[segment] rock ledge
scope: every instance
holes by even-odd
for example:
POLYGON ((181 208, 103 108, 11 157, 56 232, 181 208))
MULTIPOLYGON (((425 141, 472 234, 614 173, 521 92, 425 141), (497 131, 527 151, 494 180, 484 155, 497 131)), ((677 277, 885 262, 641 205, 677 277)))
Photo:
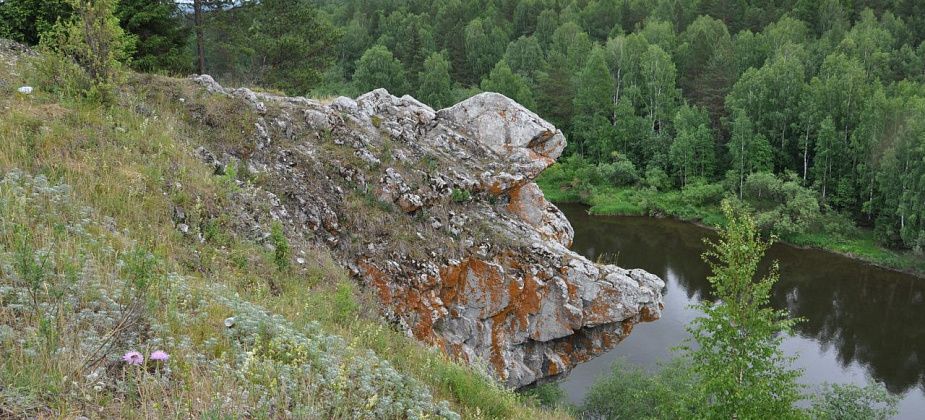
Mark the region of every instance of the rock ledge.
POLYGON ((354 99, 339 97, 329 103, 222 88, 206 74, 192 79, 212 95, 231 96, 250 108, 255 118, 251 143, 245 149, 201 150, 197 154, 218 170, 239 160, 264 182, 249 195, 253 202, 269 203, 269 211, 260 211, 255 204, 243 205, 238 218, 258 226, 274 219, 282 222, 294 243, 330 247, 380 299, 383 313, 412 335, 470 363, 486 363, 491 373, 510 386, 519 387, 567 373, 572 367, 616 345, 630 333, 634 324, 660 317, 662 280, 648 272, 592 263, 569 249, 574 230, 560 210, 547 201, 533 180, 560 155, 566 143, 561 131, 504 95, 482 93, 439 112, 408 96, 394 97, 381 88, 354 99))

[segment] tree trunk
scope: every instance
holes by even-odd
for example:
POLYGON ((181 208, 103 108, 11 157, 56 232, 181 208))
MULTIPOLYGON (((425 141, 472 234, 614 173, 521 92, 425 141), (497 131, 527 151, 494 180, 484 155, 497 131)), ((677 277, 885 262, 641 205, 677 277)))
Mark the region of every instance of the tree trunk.
POLYGON ((827 185, 829 178, 830 173, 831 175, 832 169, 832 165, 830 157, 827 154, 826 159, 825 169, 823 175, 823 189, 822 200, 824 204, 826 202, 827 194, 827 185))
POLYGON ((612 118, 611 122, 614 127, 618 124, 617 117, 617 107, 619 103, 622 85, 622 68, 618 69, 615 82, 615 92, 613 96, 613 103, 612 118))
POLYGON ((202 0, 193 0, 194 14, 194 23, 196 36, 197 54, 197 74, 205 74, 204 37, 203 29, 202 6, 202 0))
POLYGON ((809 128, 807 125, 805 136, 804 151, 804 156, 803 181, 804 187, 807 179, 808 167, 808 157, 809 135, 809 128))

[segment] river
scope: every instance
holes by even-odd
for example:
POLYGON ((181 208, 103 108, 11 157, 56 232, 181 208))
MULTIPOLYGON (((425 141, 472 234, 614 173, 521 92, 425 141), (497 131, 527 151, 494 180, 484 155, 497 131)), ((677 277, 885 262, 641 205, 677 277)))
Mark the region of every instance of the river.
MULTIPOLYGON (((773 290, 772 305, 806 320, 796 326, 795 336, 784 339, 783 348, 786 354, 797 356, 793 366, 804 370, 801 382, 811 386, 825 382, 865 384, 869 377, 886 385, 890 392, 901 396, 898 418, 922 418, 925 406, 925 279, 877 268, 836 254, 776 244, 768 252, 767 259, 779 261, 781 280, 773 290)), ((609 370, 617 358, 650 369, 673 356, 672 349, 687 337, 685 326, 701 313, 689 306, 709 296, 708 268, 700 256, 705 249, 703 238, 713 232, 695 225, 668 219, 636 217, 589 216, 583 205, 559 205, 575 229, 574 251, 593 259, 604 253, 624 268, 641 268, 660 276, 666 283, 664 298, 665 307, 661 319, 636 326, 628 338, 612 350, 575 368, 560 384, 573 402, 580 402, 595 379, 609 370)))

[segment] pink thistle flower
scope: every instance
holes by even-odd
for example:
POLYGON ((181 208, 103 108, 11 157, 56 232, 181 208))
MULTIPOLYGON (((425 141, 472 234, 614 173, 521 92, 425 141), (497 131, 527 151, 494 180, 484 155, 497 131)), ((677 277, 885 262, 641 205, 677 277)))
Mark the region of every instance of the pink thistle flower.
POLYGON ((130 365, 140 365, 143 363, 144 359, 142 354, 136 351, 129 351, 122 356, 123 361, 130 365))
POLYGON ((155 351, 149 356, 150 360, 161 362, 165 362, 169 359, 169 355, 165 352, 160 350, 156 350, 158 351, 155 351))

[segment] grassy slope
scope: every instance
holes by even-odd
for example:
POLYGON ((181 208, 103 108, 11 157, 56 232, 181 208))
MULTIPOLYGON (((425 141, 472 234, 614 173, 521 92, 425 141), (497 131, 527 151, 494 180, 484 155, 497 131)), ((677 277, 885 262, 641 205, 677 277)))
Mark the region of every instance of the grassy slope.
MULTIPOLYGON (((393 330, 378 318, 371 297, 361 291, 324 250, 308 248, 306 266, 282 271, 264 246, 238 238, 221 218, 221 210, 233 197, 236 181, 214 176, 192 153, 197 144, 209 140, 210 132, 177 113, 174 105, 141 100, 143 86, 122 87, 115 107, 102 107, 41 92, 22 97, 13 90, 28 79, 15 74, 9 64, 0 62, 0 180, 0 268, 0 357, 0 413, 17 415, 148 417, 214 417, 249 412, 258 417, 301 414, 325 417, 349 417, 382 407, 423 414, 440 412, 439 404, 429 405, 429 398, 449 400, 449 407, 467 418, 558 418, 567 414, 537 409, 535 403, 499 386, 473 368, 463 366, 393 330), (127 369, 117 360, 123 351, 134 348, 152 350, 155 346, 171 353, 169 376, 127 369), (184 204, 189 218, 204 226, 204 241, 179 234, 170 215, 174 204, 184 204), (232 334, 221 324, 231 314, 239 318, 232 334), (67 226, 80 226, 78 235, 67 226)), ((163 83, 187 83, 163 78, 163 83)))
MULTIPOLYGON (((679 191, 657 192, 635 188, 598 188, 589 196, 582 197, 574 191, 562 189, 556 183, 541 177, 537 182, 549 200, 556 202, 577 202, 589 205, 591 214, 602 215, 620 215, 635 216, 651 214, 667 215, 678 219, 705 225, 709 227, 719 227, 725 222, 719 206, 693 206, 684 202, 679 191)), ((831 235, 819 233, 793 235, 780 238, 785 242, 796 246, 817 248, 842 254, 880 266, 907 272, 925 277, 925 259, 911 254, 898 252, 886 249, 878 245, 871 231, 860 229, 846 236, 831 235)))

